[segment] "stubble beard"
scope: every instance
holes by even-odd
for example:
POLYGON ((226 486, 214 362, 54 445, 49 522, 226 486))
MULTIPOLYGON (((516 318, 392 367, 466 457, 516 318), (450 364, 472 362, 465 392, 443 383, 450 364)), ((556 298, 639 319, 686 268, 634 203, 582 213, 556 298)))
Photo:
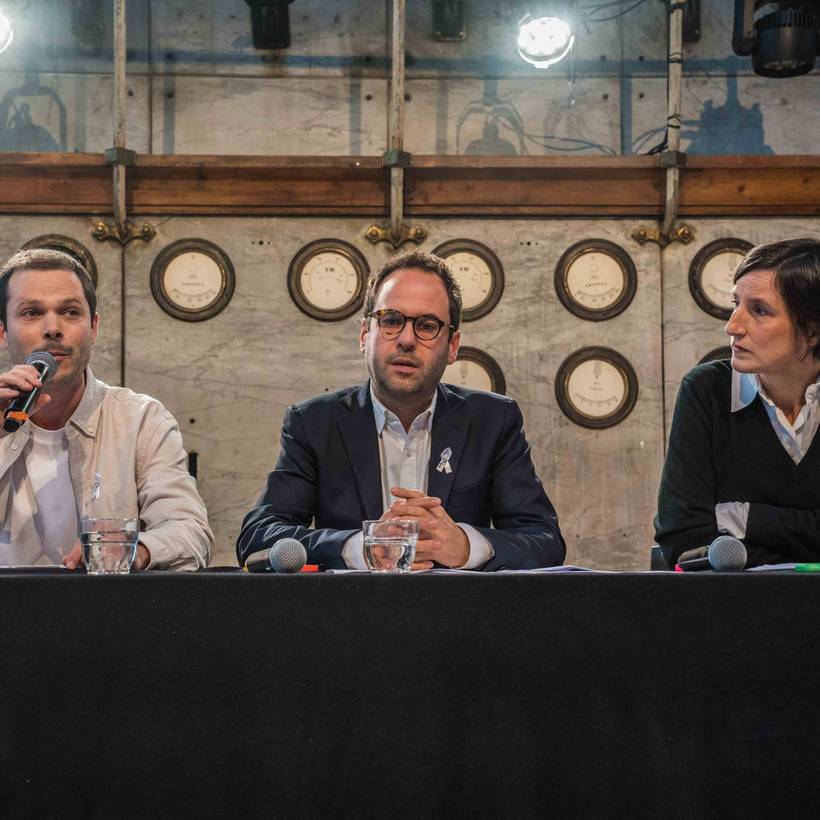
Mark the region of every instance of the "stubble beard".
POLYGON ((434 361, 429 362, 423 372, 414 373, 407 377, 400 377, 397 373, 391 377, 388 371, 389 364, 376 365, 368 355, 366 361, 368 371, 371 379, 377 388, 376 392, 386 399, 399 403, 409 400, 431 399, 445 369, 447 356, 446 351, 440 357, 434 361))

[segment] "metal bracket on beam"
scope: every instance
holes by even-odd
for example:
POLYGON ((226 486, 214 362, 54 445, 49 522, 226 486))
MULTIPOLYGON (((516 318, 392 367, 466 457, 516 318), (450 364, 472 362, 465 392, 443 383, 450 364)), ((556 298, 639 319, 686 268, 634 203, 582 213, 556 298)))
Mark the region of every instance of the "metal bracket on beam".
POLYGON ((104 155, 106 164, 111 165, 135 166, 136 162, 136 152, 130 149, 118 147, 113 147, 105 150, 104 155))
POLYGON ((395 236, 390 225, 371 225, 367 230, 365 234, 368 240, 375 244, 382 242, 390 243, 394 249, 398 249, 403 243, 412 242, 419 244, 427 238, 427 230, 421 226, 413 226, 403 223, 398 237, 395 236))
POLYGON ((402 150, 394 149, 386 151, 383 155, 383 167, 388 168, 409 168, 412 163, 412 155, 408 152, 402 150))
POLYGON ((136 239, 150 241, 156 234, 156 230, 148 223, 136 224, 129 220, 121 225, 115 222, 109 223, 102 220, 92 220, 91 235, 100 242, 108 240, 115 241, 124 246, 136 239))
POLYGON ((667 234, 659 227, 652 227, 648 228, 642 227, 634 229, 631 235, 634 240, 643 245, 649 242, 653 242, 664 248, 673 242, 679 242, 683 244, 689 244, 695 237, 695 230, 692 226, 685 224, 681 224, 667 234))
POLYGON ((687 153, 675 150, 673 151, 663 151, 658 157, 658 165, 662 168, 682 168, 686 166, 686 154, 687 153))

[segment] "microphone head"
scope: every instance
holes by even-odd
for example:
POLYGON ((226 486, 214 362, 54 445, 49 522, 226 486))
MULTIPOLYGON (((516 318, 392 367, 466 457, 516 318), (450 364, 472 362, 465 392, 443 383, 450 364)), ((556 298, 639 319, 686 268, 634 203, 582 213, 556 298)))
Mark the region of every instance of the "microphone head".
POLYGON ((269 558, 270 568, 277 573, 296 573, 300 571, 307 561, 306 551, 301 542, 293 538, 278 539, 270 549, 269 558))
POLYGON ((45 351, 35 351, 28 356, 25 363, 29 365, 34 365, 38 363, 43 365, 44 369, 37 368, 41 373, 41 381, 49 378, 58 369, 58 363, 53 355, 45 351))
POLYGON ((708 560, 714 570, 719 571, 740 570, 745 567, 747 559, 747 552, 743 543, 735 537, 727 535, 722 535, 715 539, 709 547, 708 552, 708 560))

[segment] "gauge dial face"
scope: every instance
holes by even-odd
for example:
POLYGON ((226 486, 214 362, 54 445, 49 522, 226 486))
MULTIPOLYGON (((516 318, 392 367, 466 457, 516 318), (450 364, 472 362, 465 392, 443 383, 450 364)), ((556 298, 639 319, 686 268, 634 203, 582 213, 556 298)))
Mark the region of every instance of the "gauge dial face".
POLYGON ((459 350, 457 361, 446 368, 442 378, 443 382, 467 388, 494 392, 503 395, 507 389, 504 374, 496 360, 489 354, 480 349, 463 345, 459 350))
POLYGON ((358 249, 345 241, 336 239, 318 239, 306 245, 293 257, 288 270, 288 289, 295 304, 305 314, 320 321, 337 321, 348 317, 357 312, 363 303, 365 287, 369 272, 368 262, 358 249))
POLYGON ((167 313, 177 319, 189 322, 198 322, 212 318, 224 310, 232 298, 236 282, 236 277, 231 261, 221 248, 207 240, 194 238, 176 240, 161 250, 154 261, 150 275, 151 291, 159 306, 167 313))
POLYGON ((495 391, 492 376, 480 363, 466 359, 457 361, 446 368, 442 378, 443 382, 468 388, 489 391, 495 391))
POLYGON ((479 307, 489 298, 493 285, 493 274, 488 263, 481 257, 474 253, 467 251, 462 251, 451 254, 447 259, 450 269, 461 289, 464 309, 469 310, 479 307))
POLYGON ((694 256, 689 269, 689 287, 691 295, 698 306, 709 315, 724 321, 730 317, 733 309, 732 294, 734 273, 739 264, 753 246, 751 242, 738 238, 720 238, 707 243, 694 256))
POLYGON ((733 309, 732 294, 734 271, 745 255, 738 251, 725 251, 716 254, 709 258, 703 266, 700 276, 701 289, 706 298, 717 307, 730 311, 733 309))
POLYGON ((585 320, 599 322, 613 318, 623 312, 630 304, 637 290, 637 272, 633 261, 627 252, 617 244, 605 239, 588 239, 576 243, 565 251, 556 265, 554 281, 556 292, 563 306, 577 317, 585 320))
POLYGON ((630 362, 620 353, 610 348, 599 346, 581 348, 566 358, 559 368, 555 381, 556 398, 561 409, 569 419, 580 426, 599 430, 615 426, 629 415, 637 402, 638 388, 637 376, 630 362))
POLYGON ((462 321, 468 322, 484 317, 492 311, 498 303, 502 295, 504 287, 504 270, 496 254, 486 245, 471 239, 453 239, 445 242, 435 248, 433 254, 444 259, 450 271, 459 285, 462 295, 462 321))
POLYGON ((359 287, 359 272, 351 259, 342 253, 330 251, 317 253, 307 260, 301 270, 300 279, 300 288, 304 296, 315 308, 325 311, 335 311, 343 308, 356 298, 359 287))
POLYGON ((165 269, 162 280, 164 292, 173 305, 182 310, 193 311, 204 310, 216 303, 224 292, 225 278, 222 270, 214 258, 197 250, 178 254, 170 261, 165 269))
POLYGON ((580 306, 593 310, 602 310, 610 307, 618 301, 626 287, 626 277, 618 260, 608 254, 595 251, 590 251, 579 256, 569 265, 566 275, 566 287, 569 294, 580 306))
POLYGON ((594 419, 604 418, 613 414, 621 407, 626 397, 628 386, 623 374, 613 363, 600 359, 591 359, 577 365, 568 376, 567 393, 569 399, 579 413, 594 419))

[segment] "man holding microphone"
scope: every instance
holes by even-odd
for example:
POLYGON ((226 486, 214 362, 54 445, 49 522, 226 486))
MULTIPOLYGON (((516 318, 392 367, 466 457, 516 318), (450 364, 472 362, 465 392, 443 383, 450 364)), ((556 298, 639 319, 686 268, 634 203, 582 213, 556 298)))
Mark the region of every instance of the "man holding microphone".
POLYGON ((82 517, 140 519, 139 543, 133 568, 194 569, 208 565, 214 543, 204 506, 186 466, 186 457, 178 427, 170 413, 155 399, 97 381, 88 365, 99 327, 94 286, 86 269, 70 255, 49 248, 17 252, 0 271, 0 346, 7 348, 13 367, 0 375, 0 410, 8 411, 8 403, 34 389, 41 391, 29 412, 33 417, 13 432, 0 431, 0 565, 61 564, 73 569, 83 562, 78 529, 82 517), (33 365, 24 363, 35 350, 51 354, 58 365, 44 382, 33 365))

